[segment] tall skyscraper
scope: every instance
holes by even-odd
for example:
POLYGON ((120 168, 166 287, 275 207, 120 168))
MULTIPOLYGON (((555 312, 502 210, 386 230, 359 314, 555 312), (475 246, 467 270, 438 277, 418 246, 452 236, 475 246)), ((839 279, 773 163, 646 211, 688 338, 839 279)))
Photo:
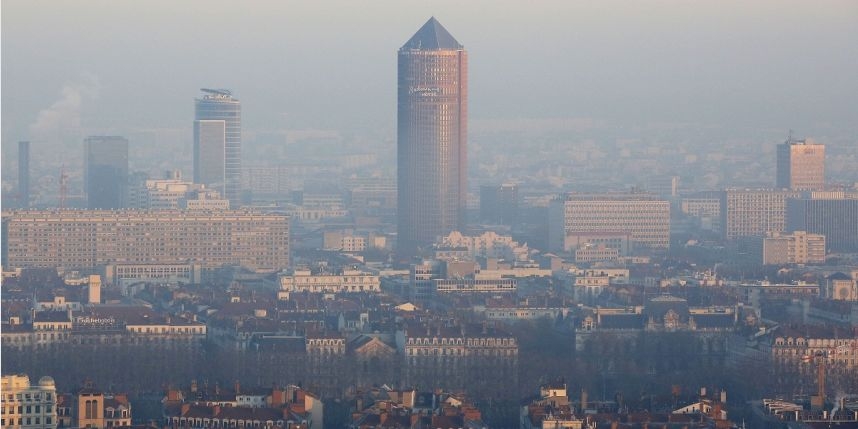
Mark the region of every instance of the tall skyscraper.
POLYGON ((778 146, 777 151, 777 180, 776 184, 778 188, 802 191, 816 191, 824 189, 825 145, 816 143, 810 139, 800 140, 794 139, 790 136, 785 143, 778 146))
POLYGON ((85 139, 85 187, 88 209, 119 209, 124 207, 126 201, 129 176, 128 171, 128 139, 118 136, 92 136, 85 139))
POLYGON ((203 95, 195 100, 194 145, 194 182, 210 185, 220 191, 230 202, 232 208, 240 207, 241 169, 241 108, 240 101, 232 96, 230 90, 202 88, 203 95))
POLYGON ((20 141, 18 147, 18 186, 19 190, 18 195, 19 197, 18 206, 22 208, 29 208, 30 198, 30 172, 29 168, 30 148, 30 141, 20 141))
POLYGON ((402 256, 414 255, 419 247, 429 245, 439 236, 464 227, 467 190, 467 55, 462 45, 433 17, 428 20, 398 52, 398 239, 397 251, 402 256))

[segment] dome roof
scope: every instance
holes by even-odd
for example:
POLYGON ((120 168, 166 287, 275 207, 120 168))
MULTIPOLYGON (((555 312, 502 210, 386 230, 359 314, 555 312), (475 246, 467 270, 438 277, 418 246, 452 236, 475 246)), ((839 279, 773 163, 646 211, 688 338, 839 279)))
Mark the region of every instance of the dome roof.
POLYGON ((44 376, 39 379, 39 386, 42 387, 55 387, 55 382, 53 378, 49 376, 44 376))

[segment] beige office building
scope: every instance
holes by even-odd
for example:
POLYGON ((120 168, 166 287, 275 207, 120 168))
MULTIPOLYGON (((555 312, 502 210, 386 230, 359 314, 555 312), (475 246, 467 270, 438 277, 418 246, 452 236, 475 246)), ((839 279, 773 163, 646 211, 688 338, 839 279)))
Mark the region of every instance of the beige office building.
POLYGON ((778 233, 770 234, 762 239, 762 263, 766 265, 773 264, 825 264, 826 251, 825 236, 818 234, 812 234, 802 231, 796 231, 788 234, 778 233))
POLYGON ((176 210, 148 211, 127 210, 121 211, 96 211, 69 210, 65 211, 16 211, 3 213, 3 267, 25 268, 32 267, 62 267, 74 269, 93 269, 109 265, 146 264, 197 264, 206 269, 227 266, 239 266, 257 273, 276 272, 289 267, 289 216, 263 213, 247 210, 225 211, 180 211, 176 210))
POLYGON ((816 143, 812 139, 798 140, 790 138, 784 143, 777 147, 777 181, 776 185, 778 188, 802 191, 818 191, 824 189, 825 145, 816 143))
POLYGON ((802 194, 797 191, 762 189, 740 189, 732 188, 726 190, 722 193, 721 206, 721 212, 723 232, 727 239, 732 240, 740 237, 765 236, 771 232, 781 232, 785 230, 786 201, 790 198, 797 198, 802 194))
POLYGON ((670 207, 668 201, 659 199, 650 194, 638 193, 605 193, 601 194, 569 193, 552 207, 549 222, 550 231, 549 246, 558 250, 563 248, 565 237, 582 233, 621 234, 629 234, 631 250, 648 249, 665 249, 669 248, 670 222, 670 207))

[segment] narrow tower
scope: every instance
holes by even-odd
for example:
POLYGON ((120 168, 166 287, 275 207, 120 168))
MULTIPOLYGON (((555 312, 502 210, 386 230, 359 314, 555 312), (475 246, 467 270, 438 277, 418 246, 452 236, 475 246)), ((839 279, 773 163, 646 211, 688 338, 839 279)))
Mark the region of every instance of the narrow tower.
POLYGON ((18 169, 19 207, 25 209, 29 209, 30 199, 30 172, 29 168, 30 160, 30 141, 20 141, 18 145, 18 169))
POLYGON ((415 256, 420 248, 431 244, 440 236, 464 227, 467 190, 467 53, 462 46, 433 16, 398 50, 398 239, 397 252, 402 257, 415 256))

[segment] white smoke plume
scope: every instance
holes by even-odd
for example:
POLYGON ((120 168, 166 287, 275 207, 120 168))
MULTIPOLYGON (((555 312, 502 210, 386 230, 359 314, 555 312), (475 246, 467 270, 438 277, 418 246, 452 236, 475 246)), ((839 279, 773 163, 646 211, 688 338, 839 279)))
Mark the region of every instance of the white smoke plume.
POLYGON ((62 88, 60 98, 49 107, 41 110, 38 114, 36 120, 29 127, 30 139, 37 141, 42 141, 50 144, 64 141, 68 137, 77 136, 81 127, 81 107, 85 101, 97 98, 100 88, 97 77, 91 74, 84 74, 76 81, 65 83, 62 88))

